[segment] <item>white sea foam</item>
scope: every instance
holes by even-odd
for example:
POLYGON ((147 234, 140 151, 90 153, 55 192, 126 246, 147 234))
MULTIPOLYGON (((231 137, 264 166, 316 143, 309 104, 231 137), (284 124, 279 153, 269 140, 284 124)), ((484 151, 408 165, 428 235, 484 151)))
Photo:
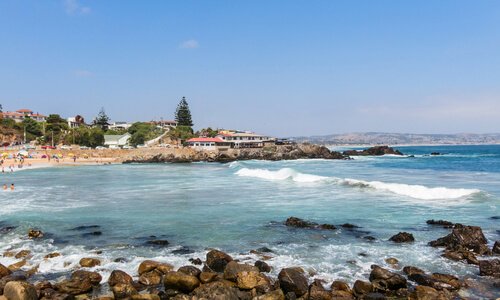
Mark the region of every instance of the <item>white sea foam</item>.
POLYGON ((264 169, 256 169, 242 168, 234 174, 246 177, 251 177, 269 180, 291 180, 302 183, 321 182, 338 184, 372 189, 389 192, 400 195, 410 197, 415 199, 428 200, 453 199, 463 198, 481 192, 480 190, 476 189, 453 188, 439 187, 428 187, 421 185, 412 185, 400 183, 390 183, 378 181, 366 181, 348 178, 344 179, 301 173, 289 168, 285 168, 275 171, 264 169))
POLYGON ((432 188, 421 185, 412 185, 397 183, 388 183, 377 181, 365 181, 347 178, 341 181, 341 183, 354 186, 367 187, 372 188, 377 190, 388 191, 396 194, 418 199, 427 200, 450 199, 455 199, 465 197, 480 192, 480 190, 474 189, 465 189, 461 188, 455 189, 443 187, 436 187, 432 188))
POLYGON ((292 180, 296 182, 309 183, 317 182, 322 181, 328 179, 328 177, 321 176, 301 173, 294 170, 290 168, 283 168, 279 170, 275 171, 264 169, 255 169, 243 168, 234 173, 240 176, 247 177, 252 177, 270 180, 292 180))

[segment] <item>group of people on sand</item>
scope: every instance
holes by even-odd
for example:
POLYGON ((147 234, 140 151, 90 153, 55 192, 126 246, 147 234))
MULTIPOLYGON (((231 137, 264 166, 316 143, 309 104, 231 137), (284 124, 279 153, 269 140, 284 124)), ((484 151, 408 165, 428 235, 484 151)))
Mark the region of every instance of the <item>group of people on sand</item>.
MULTIPOLYGON (((10 190, 12 191, 15 190, 15 186, 13 182, 10 186, 10 190)), ((4 191, 8 190, 8 188, 7 184, 5 184, 3 185, 3 189, 4 191)))

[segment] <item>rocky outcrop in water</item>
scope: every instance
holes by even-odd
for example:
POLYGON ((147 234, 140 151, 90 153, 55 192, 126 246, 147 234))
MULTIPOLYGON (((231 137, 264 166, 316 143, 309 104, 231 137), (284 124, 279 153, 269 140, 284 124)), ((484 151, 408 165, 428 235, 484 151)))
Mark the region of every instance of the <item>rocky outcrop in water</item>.
POLYGON ((396 150, 391 147, 387 146, 375 146, 361 151, 355 150, 348 150, 343 152, 344 155, 349 156, 378 156, 390 154, 391 155, 404 155, 398 150, 396 150))
POLYGON ((188 148, 178 149, 174 152, 164 152, 160 150, 153 151, 153 150, 142 153, 135 152, 131 155, 124 158, 122 163, 161 163, 165 162, 180 163, 199 162, 203 161, 208 162, 230 162, 240 160, 268 160, 272 161, 283 160, 310 159, 348 159, 349 157, 338 152, 330 151, 327 147, 305 143, 303 144, 280 145, 268 146, 263 148, 249 149, 233 149, 223 152, 198 151, 188 148))

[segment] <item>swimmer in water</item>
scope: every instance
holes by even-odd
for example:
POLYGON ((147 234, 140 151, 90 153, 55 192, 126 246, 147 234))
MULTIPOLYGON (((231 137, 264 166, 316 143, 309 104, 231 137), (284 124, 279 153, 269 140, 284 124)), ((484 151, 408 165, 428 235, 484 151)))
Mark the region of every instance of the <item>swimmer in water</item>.
POLYGON ((15 190, 15 187, 13 183, 12 183, 10 187, 11 191, 15 190))

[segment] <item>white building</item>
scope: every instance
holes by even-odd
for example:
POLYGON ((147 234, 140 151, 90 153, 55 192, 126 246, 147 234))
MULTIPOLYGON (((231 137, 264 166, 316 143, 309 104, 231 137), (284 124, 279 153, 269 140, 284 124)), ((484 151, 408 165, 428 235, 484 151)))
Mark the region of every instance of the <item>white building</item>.
POLYGON ((226 142, 231 143, 231 148, 259 148, 264 147, 264 143, 268 142, 272 142, 277 139, 272 137, 256 134, 251 132, 235 131, 231 131, 225 130, 218 133, 220 134, 216 137, 226 142))
POLYGON ((128 130, 132 125, 132 123, 124 122, 114 122, 108 126, 108 129, 113 130, 128 130))
POLYGON ((43 122, 46 120, 46 116, 42 115, 38 113, 32 113, 34 112, 28 109, 20 109, 14 112, 5 112, 2 114, 4 118, 8 119, 12 119, 16 122, 18 123, 22 122, 25 118, 30 118, 38 122, 43 122))
POLYGON ((77 128, 81 126, 87 126, 85 123, 83 116, 78 115, 74 117, 71 117, 67 118, 67 121, 69 128, 74 129, 72 128, 77 128))
POLYGON ((214 138, 201 137, 197 138, 193 138, 188 140, 187 142, 188 146, 192 148, 197 150, 216 151, 224 151, 229 149, 230 147, 230 143, 224 142, 222 139, 218 138, 214 138))
POLYGON ((116 146, 121 147, 127 145, 131 137, 132 136, 128 133, 127 133, 123 135, 104 135, 104 141, 105 139, 104 145, 109 147, 116 146))

